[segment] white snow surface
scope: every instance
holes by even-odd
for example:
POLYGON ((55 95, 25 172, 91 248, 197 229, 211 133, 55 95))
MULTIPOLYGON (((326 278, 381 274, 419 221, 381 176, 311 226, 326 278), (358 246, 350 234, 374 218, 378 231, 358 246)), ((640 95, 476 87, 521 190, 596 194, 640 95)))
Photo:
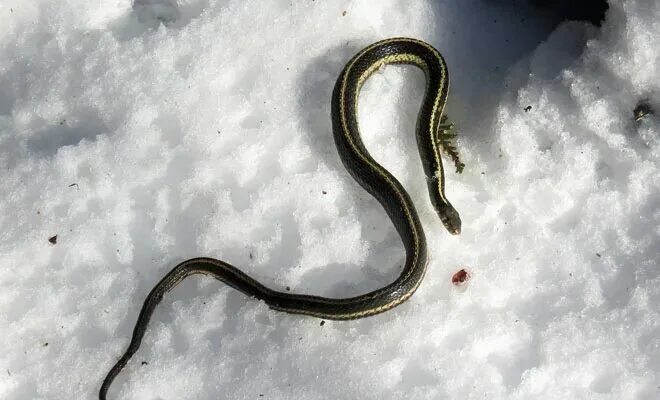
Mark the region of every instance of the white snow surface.
POLYGON ((404 258, 402 243, 380 205, 351 179, 339 160, 331 134, 330 95, 337 75, 348 59, 362 47, 389 36, 410 36, 428 41, 445 55, 453 81, 447 113, 459 131, 458 145, 467 169, 459 175, 448 168, 446 193, 463 217, 463 233, 457 237, 446 233, 430 205, 414 138, 415 121, 424 86, 423 74, 412 67, 386 67, 367 82, 360 98, 360 122, 366 146, 409 190, 424 222, 432 258, 424 281, 410 301, 379 316, 344 323, 276 312, 209 277, 192 277, 168 294, 155 313, 142 347, 110 389, 110 399, 659 399, 660 391, 660 5, 656 0, 612 0, 602 29, 578 21, 555 25, 544 15, 512 2, 337 1, 177 0, 2 0, 0 8, 0 399, 95 399, 105 374, 126 348, 142 302, 155 283, 180 261, 197 256, 214 256, 238 266, 273 289, 337 297, 357 295, 392 282, 404 258), (635 122, 632 109, 643 99, 657 112, 635 122), (463 267, 473 276, 463 287, 453 286, 451 276, 463 267))

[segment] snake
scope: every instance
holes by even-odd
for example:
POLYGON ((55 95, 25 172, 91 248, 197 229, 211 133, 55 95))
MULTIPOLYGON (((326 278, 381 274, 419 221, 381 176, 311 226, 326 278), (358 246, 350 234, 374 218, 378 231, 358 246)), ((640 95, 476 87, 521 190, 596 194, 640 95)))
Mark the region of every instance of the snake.
POLYGON ((128 348, 106 375, 99 393, 99 399, 104 400, 113 381, 140 347, 152 314, 165 295, 187 277, 196 274, 208 275, 243 293, 247 296, 265 302, 270 309, 293 314, 300 314, 330 320, 349 320, 367 317, 390 310, 410 298, 422 282, 428 264, 428 248, 421 221, 409 195, 400 182, 370 155, 361 139, 358 123, 358 99, 360 91, 366 80, 382 67, 391 64, 406 64, 415 66, 423 70, 426 80, 425 92, 417 117, 416 138, 432 206, 449 233, 456 235, 461 232, 461 220, 458 213, 445 196, 445 180, 441 152, 452 152, 442 135, 448 133, 443 114, 449 91, 449 78, 447 66, 441 54, 429 44, 418 39, 398 37, 378 41, 364 48, 351 58, 340 73, 333 90, 331 102, 331 114, 333 137, 342 163, 352 177, 381 204, 402 240, 406 256, 399 276, 392 282, 378 289, 354 297, 334 298, 278 291, 267 287, 238 268, 224 261, 207 257, 193 258, 179 263, 155 285, 146 298, 140 311, 128 348))

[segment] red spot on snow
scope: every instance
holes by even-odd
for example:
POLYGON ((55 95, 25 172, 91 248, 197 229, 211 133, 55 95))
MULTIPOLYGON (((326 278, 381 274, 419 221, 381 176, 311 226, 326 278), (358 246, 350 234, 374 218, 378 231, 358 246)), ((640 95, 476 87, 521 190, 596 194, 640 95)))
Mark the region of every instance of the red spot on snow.
POLYGON ((452 276, 452 283, 455 285, 459 286, 464 284, 469 280, 471 276, 469 272, 465 269, 462 269, 458 271, 452 276))

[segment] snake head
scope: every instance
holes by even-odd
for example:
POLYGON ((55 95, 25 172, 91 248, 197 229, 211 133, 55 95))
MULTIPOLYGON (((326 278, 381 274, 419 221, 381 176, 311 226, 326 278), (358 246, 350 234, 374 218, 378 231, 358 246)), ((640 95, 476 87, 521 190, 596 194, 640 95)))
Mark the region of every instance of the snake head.
POLYGON ((457 235, 461 233, 461 221, 460 217, 458 213, 454 208, 454 207, 448 204, 449 205, 445 206, 438 210, 438 215, 446 229, 453 235, 457 235))

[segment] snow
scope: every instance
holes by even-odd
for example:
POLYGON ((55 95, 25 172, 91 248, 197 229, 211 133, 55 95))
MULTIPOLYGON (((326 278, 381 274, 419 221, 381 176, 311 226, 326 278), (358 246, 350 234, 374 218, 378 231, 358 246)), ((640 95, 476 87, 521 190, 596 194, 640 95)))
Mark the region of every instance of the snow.
POLYGON ((158 308, 139 352, 111 387, 109 398, 134 399, 657 399, 660 395, 660 58, 660 4, 653 0, 612 0, 602 29, 578 21, 556 25, 537 11, 509 2, 399 2, 196 0, 31 1, 5 0, 0 4, 0 337, 0 399, 96 399, 103 378, 127 345, 142 302, 153 285, 178 262, 200 255, 217 257, 238 266, 271 288, 329 296, 351 296, 381 287, 396 277, 404 250, 383 209, 345 172, 334 147, 329 116, 331 91, 340 69, 355 52, 378 39, 406 35, 428 41, 444 54, 453 80, 447 114, 457 126, 464 173, 447 175, 447 195, 461 214, 464 229, 459 237, 447 234, 429 204, 413 133, 424 81, 422 72, 409 67, 386 67, 367 82, 360 99, 360 123, 367 148, 406 186, 421 214, 429 241, 431 262, 425 280, 410 301, 384 314, 362 320, 335 322, 275 312, 210 278, 191 278, 172 291, 158 308), (633 109, 644 100, 656 111, 635 122, 633 109), (460 287, 452 285, 452 275, 465 267, 472 278, 460 287))

